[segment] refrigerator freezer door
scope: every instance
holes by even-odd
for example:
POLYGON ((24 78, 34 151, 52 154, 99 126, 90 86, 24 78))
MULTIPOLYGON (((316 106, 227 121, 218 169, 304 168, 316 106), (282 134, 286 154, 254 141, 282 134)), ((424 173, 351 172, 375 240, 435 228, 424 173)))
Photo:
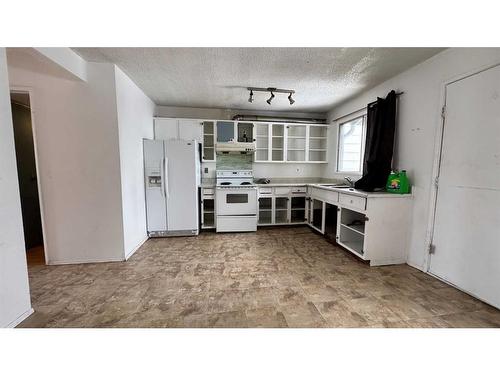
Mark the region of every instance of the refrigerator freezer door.
POLYGON ((163 141, 155 140, 150 140, 144 139, 143 141, 145 180, 146 210, 147 224, 147 232, 167 231, 167 221, 165 191, 164 158, 164 145, 163 141))
POLYGON ((167 206, 167 220, 169 232, 177 232, 190 231, 197 234, 198 230, 198 195, 196 166, 197 148, 196 142, 190 141, 165 141, 165 159, 167 162, 165 166, 165 170, 167 206))

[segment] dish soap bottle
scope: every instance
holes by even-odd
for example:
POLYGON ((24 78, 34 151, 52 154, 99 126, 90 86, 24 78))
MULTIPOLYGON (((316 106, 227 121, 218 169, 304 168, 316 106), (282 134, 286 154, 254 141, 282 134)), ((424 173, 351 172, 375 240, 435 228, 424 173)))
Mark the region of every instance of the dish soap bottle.
POLYGON ((406 174, 406 170, 401 170, 400 172, 394 171, 389 175, 386 186, 386 190, 391 193, 406 194, 410 192, 410 186, 408 178, 406 174))

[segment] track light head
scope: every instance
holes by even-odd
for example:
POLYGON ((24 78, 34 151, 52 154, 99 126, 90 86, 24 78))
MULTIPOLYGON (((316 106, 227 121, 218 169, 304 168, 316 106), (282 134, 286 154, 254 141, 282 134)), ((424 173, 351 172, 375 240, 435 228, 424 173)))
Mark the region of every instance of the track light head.
POLYGON ((275 96, 273 92, 271 90, 271 94, 270 98, 266 101, 270 106, 273 99, 275 96))
POLYGON ((288 97, 288 99, 290 103, 290 105, 292 105, 296 102, 295 101, 292 97, 292 93, 290 93, 288 97))
POLYGON ((250 90, 250 92, 248 102, 251 103, 253 102, 253 90, 250 90))

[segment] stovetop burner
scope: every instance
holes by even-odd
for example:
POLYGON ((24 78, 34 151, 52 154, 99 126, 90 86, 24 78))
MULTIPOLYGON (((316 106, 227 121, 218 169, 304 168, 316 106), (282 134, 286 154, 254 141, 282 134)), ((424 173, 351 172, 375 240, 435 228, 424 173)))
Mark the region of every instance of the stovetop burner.
POLYGON ((217 178, 216 185, 220 187, 231 188, 236 188, 251 187, 255 185, 253 181, 253 170, 216 170, 216 176, 217 178))

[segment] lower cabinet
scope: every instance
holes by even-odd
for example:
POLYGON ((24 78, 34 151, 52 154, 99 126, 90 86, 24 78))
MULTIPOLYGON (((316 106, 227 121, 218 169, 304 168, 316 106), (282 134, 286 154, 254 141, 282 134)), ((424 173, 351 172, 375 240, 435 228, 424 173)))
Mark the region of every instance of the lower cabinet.
POLYGON ((274 197, 274 224, 288 224, 289 222, 289 198, 287 197, 274 197))
POLYGON ((258 225, 268 225, 272 224, 273 220, 272 197, 260 197, 258 200, 258 225))
POLYGON ((272 225, 307 224, 306 192, 305 187, 265 187, 259 189, 258 210, 258 226, 272 225))
POLYGON ((313 228, 322 233, 324 233, 324 210, 325 202, 317 199, 311 198, 310 208, 311 212, 310 213, 310 223, 313 228))
POLYGON ((338 217, 337 230, 337 242, 344 247, 358 255, 364 258, 365 234, 365 223, 367 219, 365 214, 361 213, 345 208, 340 208, 338 217))
POLYGON ((202 188, 201 210, 200 214, 201 220, 201 229, 211 229, 215 228, 215 220, 216 216, 215 211, 215 194, 210 194, 215 189, 202 188))
POLYGON ((292 196, 291 199, 290 218, 290 222, 293 223, 302 223, 306 222, 306 197, 304 196, 292 196))
POLYGON ((411 204, 411 196, 384 194, 378 194, 374 196, 361 197, 353 194, 323 191, 319 194, 313 189, 306 199, 308 203, 308 222, 311 228, 321 233, 332 243, 336 243, 360 258, 369 262, 373 266, 405 263, 411 204))

